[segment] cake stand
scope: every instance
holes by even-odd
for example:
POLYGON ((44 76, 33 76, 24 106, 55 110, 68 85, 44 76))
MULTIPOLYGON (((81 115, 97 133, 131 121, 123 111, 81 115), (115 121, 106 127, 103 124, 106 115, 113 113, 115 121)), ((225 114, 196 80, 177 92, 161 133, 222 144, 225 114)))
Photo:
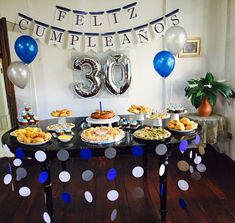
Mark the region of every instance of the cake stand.
POLYGON ((183 111, 185 112, 179 113, 173 113, 169 112, 171 116, 170 119, 173 120, 179 120, 179 118, 182 114, 183 115, 187 113, 187 110, 183 111))
POLYGON ((89 125, 92 124, 102 125, 103 124, 109 124, 107 125, 112 126, 112 123, 115 123, 119 121, 120 119, 120 117, 118 116, 114 116, 113 118, 109 119, 94 119, 90 117, 86 118, 86 120, 89 125))

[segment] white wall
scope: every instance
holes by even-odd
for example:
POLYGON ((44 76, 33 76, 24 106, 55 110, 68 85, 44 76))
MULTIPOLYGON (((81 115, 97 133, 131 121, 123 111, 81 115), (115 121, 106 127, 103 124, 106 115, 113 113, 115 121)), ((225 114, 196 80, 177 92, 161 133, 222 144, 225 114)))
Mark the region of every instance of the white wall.
MULTIPOLYGON (((132 81, 130 89, 127 95, 120 97, 109 95, 109 97, 84 99, 76 96, 73 92, 70 86, 73 80, 72 78, 71 59, 74 52, 39 43, 39 53, 31 66, 32 72, 32 79, 25 90, 16 89, 18 105, 19 109, 23 102, 31 103, 39 115, 41 119, 50 118, 50 112, 54 109, 64 108, 72 108, 76 116, 88 115, 93 111, 98 108, 98 101, 102 100, 104 109, 112 109, 118 114, 123 114, 127 113, 127 108, 133 103, 146 105, 160 109, 162 104, 161 97, 161 91, 162 82, 161 77, 157 74, 153 68, 152 62, 155 54, 163 49, 162 44, 162 40, 158 39, 140 47, 132 48, 129 52, 132 68, 132 81)), ((202 56, 197 58, 176 58, 176 66, 172 74, 167 79, 167 83, 169 94, 168 102, 176 102, 184 104, 189 110, 193 110, 191 104, 184 96, 184 88, 188 79, 205 73, 207 65, 207 58, 205 50, 207 33, 207 24, 208 0, 187 1, 181 0, 167 0, 167 12, 177 8, 181 9, 181 24, 187 32, 188 36, 198 36, 202 38, 202 56)), ((133 1, 116 1, 102 0, 102 4, 98 1, 87 0, 71 1, 24 0, 20 1, 7 0, 9 1, 0 0, 0 13, 10 21, 15 22, 17 18, 17 13, 21 12, 35 19, 52 25, 55 5, 59 5, 74 9, 74 8, 87 11, 98 11, 123 6, 133 1)), ((162 1, 158 0, 138 0, 137 4, 140 8, 140 18, 135 24, 140 25, 162 16, 163 12, 163 8, 162 1)), ((9 32, 12 59, 17 60, 13 47, 15 40, 21 34, 9 32)))

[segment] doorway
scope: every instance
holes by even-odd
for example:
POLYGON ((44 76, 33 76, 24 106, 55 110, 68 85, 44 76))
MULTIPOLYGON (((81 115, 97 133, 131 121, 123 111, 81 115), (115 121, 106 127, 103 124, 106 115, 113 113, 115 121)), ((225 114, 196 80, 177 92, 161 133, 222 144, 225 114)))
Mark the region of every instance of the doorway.
MULTIPOLYGON (((3 121, 4 125, 10 125, 9 128, 12 127, 14 128, 18 126, 17 121, 17 110, 15 92, 14 86, 10 81, 7 76, 7 69, 11 62, 8 35, 7 27, 6 18, 0 18, 0 54, 1 66, 2 68, 0 74, 1 75, 0 82, 0 93, 2 98, 0 98, 1 107, 0 112, 0 119, 6 121, 3 121)), ((1 127, 1 121, 0 123, 0 129, 1 127)))

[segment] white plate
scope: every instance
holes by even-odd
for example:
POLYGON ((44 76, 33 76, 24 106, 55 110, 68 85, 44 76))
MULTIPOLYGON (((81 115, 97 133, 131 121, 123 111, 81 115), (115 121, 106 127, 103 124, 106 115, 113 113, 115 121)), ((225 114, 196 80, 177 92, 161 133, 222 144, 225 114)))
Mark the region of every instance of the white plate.
POLYGON ((177 130, 169 128, 168 127, 169 130, 180 133, 189 133, 194 131, 198 128, 196 128, 189 130, 177 130))
POLYGON ((75 127, 75 124, 71 123, 67 123, 63 124, 54 124, 47 126, 46 130, 49 131, 56 131, 54 130, 59 129, 63 130, 65 128, 63 127, 64 125, 66 129, 67 128, 71 129, 75 127), (52 128, 54 129, 50 129, 50 127, 52 128), (70 128, 69 126, 70 124, 70 128))
POLYGON ((167 117, 161 118, 151 118, 151 115, 153 114, 146 115, 146 118, 150 119, 151 120, 163 119, 161 120, 170 118, 171 114, 170 113, 166 113, 167 117))
POLYGON ((113 118, 109 119, 94 119, 90 117, 86 118, 86 120, 88 123, 95 124, 109 124, 117 122, 121 119, 120 118, 119 116, 114 116, 113 118))
POLYGON ((17 141, 20 143, 24 145, 32 146, 41 145, 45 144, 51 140, 52 139, 39 143, 31 143, 27 144, 27 143, 17 141))
POLYGON ((120 136, 115 139, 111 140, 101 141, 93 141, 87 140, 81 137, 81 139, 85 142, 93 144, 107 144, 117 142, 123 139, 124 137, 125 139, 125 134, 124 134, 120 136))

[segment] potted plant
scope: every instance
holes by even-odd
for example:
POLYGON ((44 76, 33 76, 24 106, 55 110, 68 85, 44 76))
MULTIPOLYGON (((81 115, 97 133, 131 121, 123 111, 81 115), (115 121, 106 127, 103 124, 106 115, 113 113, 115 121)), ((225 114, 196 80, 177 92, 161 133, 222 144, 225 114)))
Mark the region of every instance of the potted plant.
POLYGON ((185 96, 189 98, 190 98, 192 105, 199 111, 199 115, 204 116, 208 116, 212 113, 213 107, 216 103, 217 97, 218 94, 222 95, 225 99, 231 98, 235 98, 235 92, 227 85, 222 81, 216 80, 211 72, 208 72, 205 77, 198 79, 192 79, 187 81, 188 85, 185 89, 185 96))

